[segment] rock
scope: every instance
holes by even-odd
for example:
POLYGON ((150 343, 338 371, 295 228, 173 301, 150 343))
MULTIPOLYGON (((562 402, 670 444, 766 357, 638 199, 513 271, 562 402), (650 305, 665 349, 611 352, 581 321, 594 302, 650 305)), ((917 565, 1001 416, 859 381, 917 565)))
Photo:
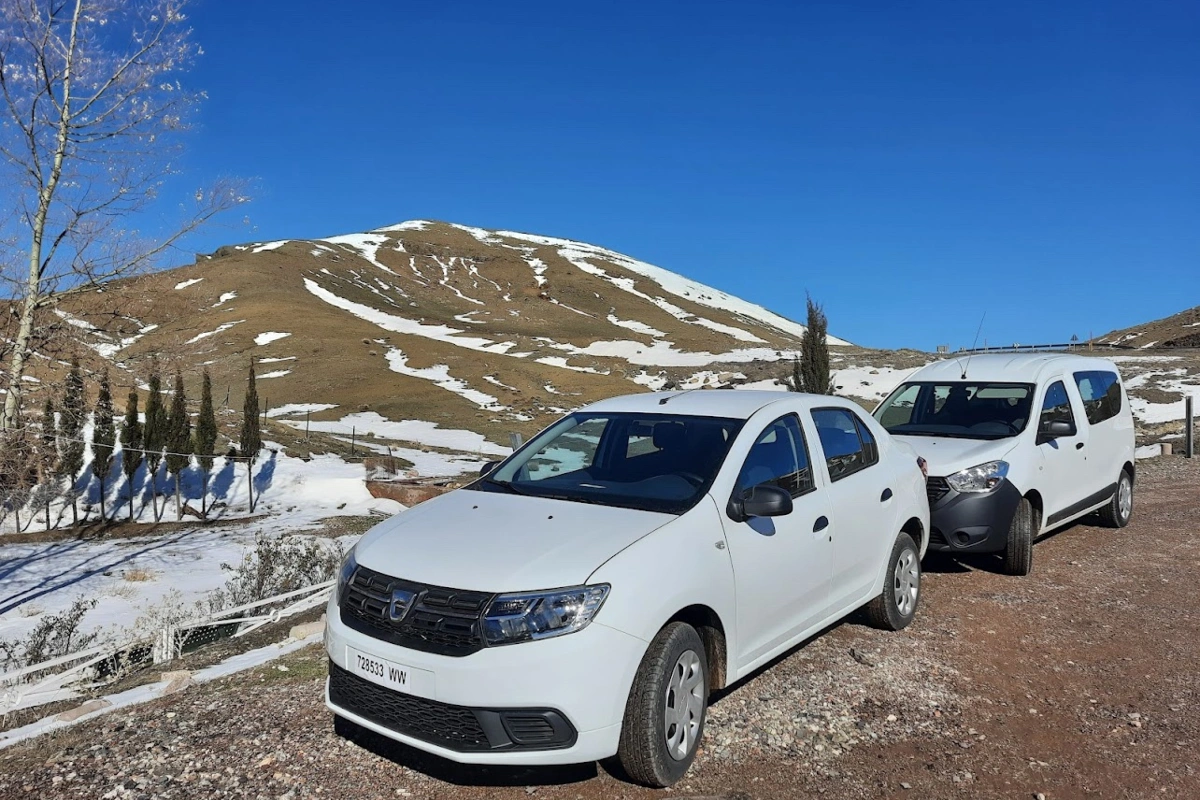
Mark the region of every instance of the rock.
POLYGON ((296 640, 301 640, 323 632, 325 625, 325 617, 323 614, 321 619, 316 621, 294 626, 289 630, 289 638, 296 640))
POLYGON ((194 683, 192 676, 192 672, 187 670, 161 672, 160 679, 168 684, 163 689, 162 694, 167 695, 175 693, 190 686, 194 683))
POLYGON ((93 699, 75 708, 63 712, 57 715, 58 720, 66 722, 77 720, 81 717, 111 706, 111 702, 104 699, 93 699))

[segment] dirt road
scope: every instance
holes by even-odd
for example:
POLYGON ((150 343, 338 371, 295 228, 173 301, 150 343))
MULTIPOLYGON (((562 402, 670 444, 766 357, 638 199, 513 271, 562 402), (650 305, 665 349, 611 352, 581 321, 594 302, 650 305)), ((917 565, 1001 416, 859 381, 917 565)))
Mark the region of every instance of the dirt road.
POLYGON ((804 796, 942 798, 1200 798, 1200 615, 1196 603, 1200 585, 1200 463, 1173 458, 1142 462, 1134 522, 1121 532, 1080 524, 1036 544, 1034 574, 1024 579, 999 575, 994 561, 928 560, 923 603, 914 626, 900 634, 880 634, 852 620, 829 630, 725 694, 713 705, 705 746, 685 783, 660 794, 624 783, 608 764, 560 770, 509 771, 462 768, 368 736, 355 743, 336 738, 321 700, 324 662, 315 647, 278 663, 0 751, 0 797, 77 797, 603 798, 718 796, 764 798, 804 796))

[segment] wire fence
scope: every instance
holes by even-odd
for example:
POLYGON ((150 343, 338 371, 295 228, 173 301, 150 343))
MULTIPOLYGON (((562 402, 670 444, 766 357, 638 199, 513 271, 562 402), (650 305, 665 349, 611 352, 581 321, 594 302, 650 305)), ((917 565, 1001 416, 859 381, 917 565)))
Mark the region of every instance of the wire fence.
POLYGON ((188 615, 178 608, 165 610, 139 633, 121 641, 89 647, 0 674, 0 715, 75 697, 85 690, 93 691, 147 667, 165 664, 220 640, 241 638, 266 626, 321 606, 327 601, 334 582, 330 580, 233 607, 207 613, 188 615))

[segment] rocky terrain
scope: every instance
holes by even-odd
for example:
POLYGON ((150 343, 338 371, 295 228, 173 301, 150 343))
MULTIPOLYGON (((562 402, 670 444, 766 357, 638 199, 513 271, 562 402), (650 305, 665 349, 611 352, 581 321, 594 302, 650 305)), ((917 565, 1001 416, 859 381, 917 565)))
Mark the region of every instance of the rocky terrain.
POLYGON ((1194 710, 1200 698, 1200 619, 1192 598, 1200 556, 1194 524, 1200 504, 1200 462, 1175 457, 1141 462, 1135 518, 1128 528, 1114 532, 1085 521, 1038 543, 1033 574, 1025 579, 1003 576, 993 559, 927 559, 922 607, 914 624, 901 634, 881 634, 851 619, 816 637, 725 693, 713 704, 705 745, 686 781, 663 793, 628 785, 613 764, 518 770, 464 768, 363 733, 352 741, 337 737, 322 702, 324 663, 319 647, 308 648, 262 668, 108 715, 0 751, 0 796, 127 798, 266 797, 574 798, 709 797, 739 798, 834 797, 1193 798, 1200 795, 1200 771, 1194 757, 1200 730, 1194 710))

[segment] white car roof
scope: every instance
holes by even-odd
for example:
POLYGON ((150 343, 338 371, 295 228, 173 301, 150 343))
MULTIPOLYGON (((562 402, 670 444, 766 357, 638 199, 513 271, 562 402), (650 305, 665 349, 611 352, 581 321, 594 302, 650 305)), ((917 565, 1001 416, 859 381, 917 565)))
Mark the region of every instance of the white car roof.
POLYGON ((1038 383, 1046 374, 1055 373, 1094 370, 1118 371, 1115 365, 1107 359, 1055 353, 987 354, 960 355, 922 367, 908 377, 907 382, 928 381, 959 382, 966 371, 966 380, 1025 383, 1038 383))
POLYGON ((652 413, 746 419, 766 406, 787 401, 800 404, 804 408, 827 406, 839 406, 856 408, 865 415, 865 411, 850 401, 827 395, 815 395, 783 391, 702 389, 670 392, 643 393, 620 396, 600 401, 579 410, 586 412, 619 412, 652 413), (660 403, 666 397, 667 403, 660 403))

